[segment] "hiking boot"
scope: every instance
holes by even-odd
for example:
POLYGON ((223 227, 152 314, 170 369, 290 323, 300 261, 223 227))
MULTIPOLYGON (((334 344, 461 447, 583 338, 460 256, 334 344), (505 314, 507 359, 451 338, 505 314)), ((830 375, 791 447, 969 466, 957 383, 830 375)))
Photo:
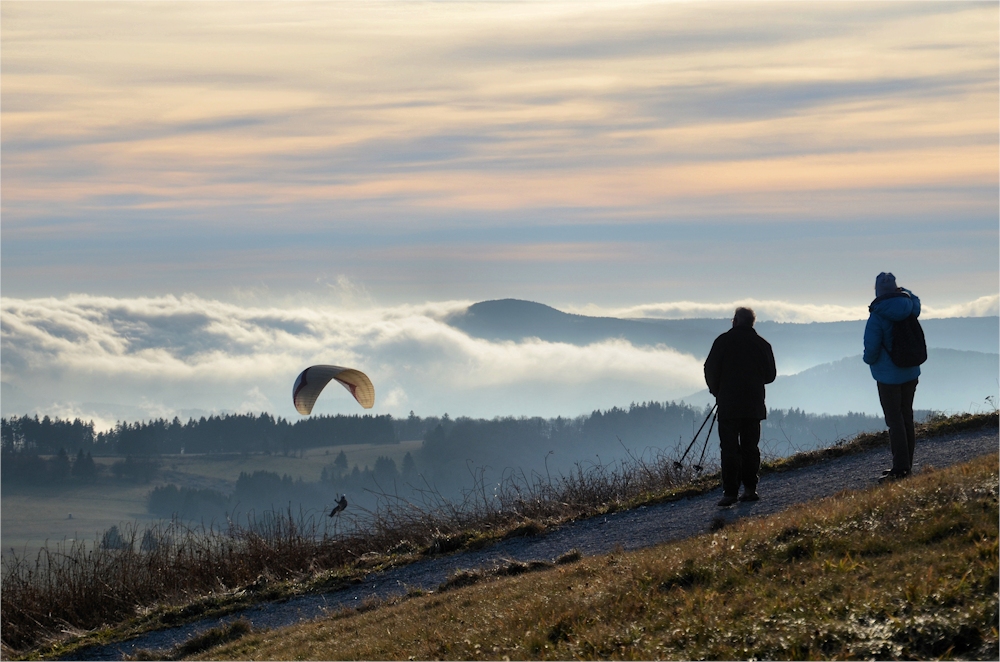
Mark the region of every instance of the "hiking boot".
POLYGON ((737 496, 731 495, 724 495, 721 500, 716 505, 721 508, 730 506, 736 503, 738 499, 737 496))
POLYGON ((737 499, 741 502, 754 502, 759 501, 760 497, 755 491, 753 492, 745 492, 737 499))
POLYGON ((885 483, 897 481, 905 478, 909 474, 903 473, 898 473, 891 471, 885 474, 879 479, 879 483, 885 483))

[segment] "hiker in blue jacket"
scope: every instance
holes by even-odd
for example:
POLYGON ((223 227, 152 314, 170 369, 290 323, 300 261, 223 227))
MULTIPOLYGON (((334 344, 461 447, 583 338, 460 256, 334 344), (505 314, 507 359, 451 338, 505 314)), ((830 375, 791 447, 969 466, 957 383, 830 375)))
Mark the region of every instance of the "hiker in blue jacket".
POLYGON ((890 356, 893 346, 893 324, 908 318, 911 314, 918 318, 920 311, 920 299, 908 290, 898 287, 893 273, 882 272, 876 277, 875 290, 876 297, 869 306, 870 315, 865 329, 863 361, 870 366, 871 374, 876 381, 881 404, 889 431, 892 460, 892 466, 883 476, 883 480, 893 480, 905 477, 911 472, 915 446, 913 402, 920 372, 919 364, 908 368, 897 366, 890 356))

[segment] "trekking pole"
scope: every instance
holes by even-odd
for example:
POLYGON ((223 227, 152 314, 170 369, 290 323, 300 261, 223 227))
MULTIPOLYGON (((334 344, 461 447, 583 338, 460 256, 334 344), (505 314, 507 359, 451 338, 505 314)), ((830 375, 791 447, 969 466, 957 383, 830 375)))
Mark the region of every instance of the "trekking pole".
POLYGON ((717 411, 714 417, 707 433, 701 454, 698 464, 693 465, 693 468, 699 473, 704 470, 702 464, 712 430, 717 419, 717 411))
POLYGON ((678 462, 677 460, 674 463, 675 468, 681 469, 684 460, 696 441, 700 433, 711 417, 717 406, 717 402, 709 412, 693 438, 691 442, 678 462))

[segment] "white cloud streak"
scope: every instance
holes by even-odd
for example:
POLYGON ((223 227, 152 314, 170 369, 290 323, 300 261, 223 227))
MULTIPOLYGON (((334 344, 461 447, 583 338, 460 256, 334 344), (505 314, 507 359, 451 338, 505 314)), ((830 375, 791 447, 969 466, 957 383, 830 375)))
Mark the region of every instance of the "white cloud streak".
MULTIPOLYGON (((731 316, 737 307, 745 306, 753 309, 760 321, 803 323, 866 319, 868 315, 867 304, 857 306, 801 304, 782 301, 747 298, 721 303, 708 303, 687 301, 656 303, 616 308, 589 306, 566 307, 564 311, 587 315, 645 319, 726 318, 731 316)), ((1000 312, 1000 295, 990 295, 977 298, 973 301, 951 305, 935 306, 922 301, 922 318, 973 317, 997 316, 1000 312)))
POLYGON ((969 317, 984 317, 1000 315, 1000 295, 991 295, 978 298, 974 301, 947 306, 923 306, 922 316, 928 318, 969 317))

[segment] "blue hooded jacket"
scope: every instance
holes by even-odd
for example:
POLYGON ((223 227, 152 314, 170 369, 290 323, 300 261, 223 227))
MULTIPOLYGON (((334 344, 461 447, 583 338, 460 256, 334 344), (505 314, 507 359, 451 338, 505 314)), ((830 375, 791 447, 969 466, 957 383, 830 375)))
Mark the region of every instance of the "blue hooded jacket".
POLYGON ((918 378, 920 374, 920 366, 901 368, 892 363, 889 353, 893 345, 892 331, 894 322, 907 318, 911 313, 919 317, 920 311, 920 299, 908 290, 899 287, 899 292, 906 296, 890 295, 876 298, 869 307, 870 313, 864 335, 864 346, 863 361, 870 366, 871 374, 875 380, 884 384, 901 384, 918 378))

